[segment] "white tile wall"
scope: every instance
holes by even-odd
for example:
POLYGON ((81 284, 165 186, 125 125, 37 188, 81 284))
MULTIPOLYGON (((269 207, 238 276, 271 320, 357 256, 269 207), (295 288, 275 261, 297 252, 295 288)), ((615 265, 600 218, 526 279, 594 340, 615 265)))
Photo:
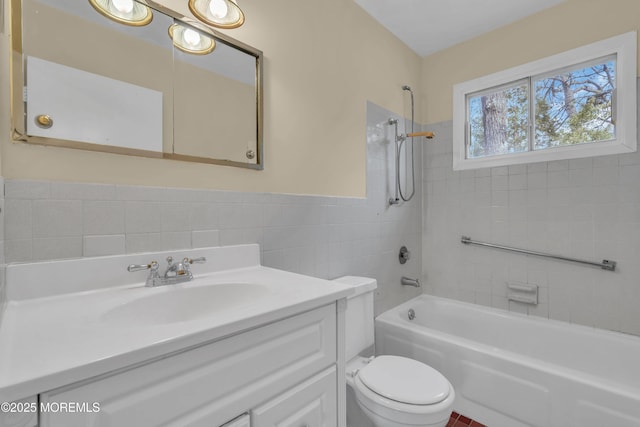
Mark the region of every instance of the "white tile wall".
POLYGON ((459 172, 452 171, 452 122, 443 122, 428 127, 437 135, 424 151, 423 278, 429 293, 540 316, 640 335, 640 264, 636 261, 640 255, 640 153, 541 163, 459 172), (460 238, 463 234, 475 239, 590 260, 612 259, 618 261, 618 269, 614 273, 584 266, 483 248, 461 245, 460 238), (536 307, 529 307, 506 300, 506 281, 515 281, 537 284, 540 288, 540 304, 536 307))
POLYGON ((67 200, 35 199, 32 204, 33 238, 69 237, 74 236, 79 237, 83 235, 83 212, 81 200, 67 200))
MULTIPOLYGON (((386 123, 394 114, 368 103, 367 120, 367 199, 181 189, 21 180, 6 180, 6 238, 3 245, 7 262, 36 261, 71 257, 94 256, 248 243, 260 243, 264 265, 325 278, 332 278, 348 274, 375 277, 379 283, 375 309, 380 312, 418 294, 420 290, 400 286, 400 276, 419 277, 421 253, 421 147, 416 145, 416 197, 410 202, 391 207, 387 202, 393 191, 393 150, 391 128, 386 123), (413 259, 403 266, 398 263, 398 251, 403 244, 412 251, 413 259)), ((404 119, 399 128, 404 132, 404 119)))
POLYGON ((82 255, 88 257, 99 256, 116 255, 126 253, 126 239, 124 234, 114 234, 112 235, 85 235, 83 238, 83 244, 82 255))
POLYGON ((100 201, 84 200, 83 205, 83 235, 116 235, 125 233, 125 202, 112 200, 100 201))
POLYGON ((34 238, 32 241, 32 256, 34 261, 43 261, 58 258, 72 258, 81 257, 83 253, 83 242, 82 237, 55 237, 51 238, 34 238))
POLYGON ((203 231, 191 231, 192 247, 195 248, 199 248, 219 246, 220 245, 219 230, 207 230, 203 231))

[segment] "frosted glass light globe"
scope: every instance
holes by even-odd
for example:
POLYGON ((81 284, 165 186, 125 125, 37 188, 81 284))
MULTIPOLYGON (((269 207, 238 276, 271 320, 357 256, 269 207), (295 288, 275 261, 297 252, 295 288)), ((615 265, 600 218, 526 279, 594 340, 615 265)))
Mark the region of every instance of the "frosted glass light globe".
POLYGON ((211 0, 209 6, 209 10, 212 15, 213 16, 218 19, 221 19, 227 16, 228 12, 228 6, 224 0, 211 0))
POLYGON ((188 0, 188 5, 189 9, 197 19, 208 25, 216 28, 229 29, 237 28, 243 25, 245 19, 244 14, 238 6, 236 1, 232 0, 188 0))
POLYGON ((125 14, 129 14, 133 11, 134 5, 134 4, 133 0, 112 0, 112 4, 115 9, 119 12, 125 14))
POLYGON ((201 41, 201 37, 199 33, 193 30, 189 29, 185 29, 183 33, 183 41, 190 46, 194 47, 199 45, 201 41))

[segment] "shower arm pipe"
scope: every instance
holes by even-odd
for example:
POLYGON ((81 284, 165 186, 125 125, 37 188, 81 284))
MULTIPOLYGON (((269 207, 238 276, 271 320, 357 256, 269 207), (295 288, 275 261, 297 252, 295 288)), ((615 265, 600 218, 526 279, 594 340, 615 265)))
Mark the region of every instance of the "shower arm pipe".
MULTIPOLYGON (((427 139, 431 139, 435 136, 433 132, 416 132, 405 134, 397 134, 397 129, 396 131, 396 141, 400 142, 404 142, 407 138, 421 137, 425 137, 427 139)), ((395 119, 390 119, 389 122, 391 125, 395 119)))
POLYGON ((410 133, 405 136, 408 137, 424 137, 428 139, 432 139, 434 137, 434 133, 432 132, 413 132, 415 133, 410 133))

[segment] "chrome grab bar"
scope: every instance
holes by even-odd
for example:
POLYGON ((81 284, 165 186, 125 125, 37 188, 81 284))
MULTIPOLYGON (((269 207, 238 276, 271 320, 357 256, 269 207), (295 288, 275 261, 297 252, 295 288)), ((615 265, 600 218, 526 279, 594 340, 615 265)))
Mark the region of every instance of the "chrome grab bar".
POLYGON ((509 251, 541 257, 549 258, 594 266, 598 267, 604 270, 615 271, 616 265, 615 261, 605 259, 600 263, 583 260, 551 254, 511 247, 478 241, 473 241, 470 237, 462 236, 461 239, 461 243, 466 244, 470 244, 494 248, 509 251))

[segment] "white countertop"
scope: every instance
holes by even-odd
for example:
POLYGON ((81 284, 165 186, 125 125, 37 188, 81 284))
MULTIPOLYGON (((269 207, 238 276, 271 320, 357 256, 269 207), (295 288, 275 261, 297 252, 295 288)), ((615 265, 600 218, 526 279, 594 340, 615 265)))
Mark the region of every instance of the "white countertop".
POLYGON ((141 282, 82 291, 71 285, 75 292, 58 293, 48 288, 41 298, 31 290, 29 297, 23 299, 19 296, 9 300, 0 323, 0 402, 19 399, 211 341, 333 302, 352 293, 351 287, 334 282, 260 266, 252 262, 250 266, 225 270, 221 264, 205 274, 198 274, 197 267, 193 267, 195 280, 182 284, 148 288, 141 282), (109 310, 155 293, 171 292, 184 287, 212 286, 236 283, 260 284, 266 290, 256 298, 213 310, 210 314, 190 320, 160 324, 111 322, 104 321, 102 315, 109 310))

